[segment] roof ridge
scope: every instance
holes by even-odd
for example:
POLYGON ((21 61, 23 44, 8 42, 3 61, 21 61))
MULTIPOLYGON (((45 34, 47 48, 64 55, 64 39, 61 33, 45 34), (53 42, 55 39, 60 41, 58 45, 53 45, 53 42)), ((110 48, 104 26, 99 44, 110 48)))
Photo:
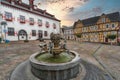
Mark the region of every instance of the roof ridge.
MULTIPOLYGON (((81 21, 93 18, 100 17, 102 15, 98 15, 100 16, 90 17, 85 19, 81 19, 81 21)), ((120 12, 116 11, 117 12, 113 12, 108 14, 102 13, 103 14, 108 15, 112 14, 119 13, 120 16, 120 12)))
POLYGON ((81 21, 94 18, 99 17, 101 16, 96 16, 94 17, 87 18, 85 19, 81 19, 81 21))

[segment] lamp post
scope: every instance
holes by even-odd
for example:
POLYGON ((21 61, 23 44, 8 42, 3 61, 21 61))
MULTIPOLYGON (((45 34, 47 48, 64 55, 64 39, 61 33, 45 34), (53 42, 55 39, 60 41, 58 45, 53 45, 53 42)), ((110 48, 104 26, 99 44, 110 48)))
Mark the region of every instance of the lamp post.
POLYGON ((6 28, 7 22, 5 21, 1 21, 1 26, 2 26, 4 26, 4 30, 2 28, 2 27, 1 28, 3 31, 1 31, 2 34, 3 32, 4 31, 5 37, 4 35, 5 42, 6 40, 6 28))

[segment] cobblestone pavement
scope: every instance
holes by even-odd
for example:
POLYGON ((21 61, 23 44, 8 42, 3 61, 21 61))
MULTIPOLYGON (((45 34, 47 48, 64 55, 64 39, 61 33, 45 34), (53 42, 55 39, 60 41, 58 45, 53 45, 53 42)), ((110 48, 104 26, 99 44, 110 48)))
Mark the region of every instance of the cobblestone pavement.
POLYGON ((24 61, 29 58, 30 55, 35 52, 39 50, 39 47, 37 45, 38 42, 34 42, 36 43, 30 43, 32 44, 28 43, 16 44, 10 44, 4 45, 6 44, 0 44, 0 80, 7 80, 10 74, 18 64, 24 61))
POLYGON ((84 60, 93 64, 97 66, 110 74, 114 80, 120 80, 120 46, 116 46, 106 45, 94 43, 84 43, 72 42, 67 43, 70 45, 74 45, 72 46, 67 46, 72 50, 73 50, 77 51, 80 55, 80 57, 84 60), (92 56, 95 54, 95 57, 92 56), (97 59, 97 60, 95 59, 96 57, 97 59))
POLYGON ((120 80, 120 46, 116 46, 106 45, 102 45, 102 46, 95 54, 95 55, 98 60, 106 69, 112 76, 115 80, 120 80))
POLYGON ((69 45, 67 47, 71 50, 73 50, 79 53, 81 58, 84 60, 94 64, 95 65, 102 69, 104 68, 97 62, 99 61, 96 61, 96 60, 92 55, 99 47, 101 44, 97 44, 87 43, 81 43, 69 41, 67 44, 69 45))
MULTIPOLYGON (((83 60, 80 60, 80 68, 79 72, 81 72, 74 78, 69 80, 112 80, 109 76, 108 74, 107 74, 102 70, 96 66, 90 63, 83 60)), ((12 74, 10 78, 10 80, 42 80, 40 79, 39 79, 32 74, 31 71, 31 67, 29 61, 27 61, 29 60, 25 61, 19 65, 15 69, 12 74)))
MULTIPOLYGON (((93 55, 95 51, 97 56, 97 58, 101 58, 98 60, 105 62, 102 64, 105 64, 108 68, 108 65, 110 70, 114 69, 113 72, 116 72, 117 76, 118 75, 120 74, 117 74, 117 72, 119 73, 120 62, 118 62, 119 60, 120 55, 119 52, 120 52, 119 47, 115 46, 112 47, 113 46, 102 45, 102 49, 101 47, 99 51, 98 47, 99 48, 101 44, 85 43, 81 43, 70 41, 68 41, 67 44, 68 44, 67 46, 70 50, 74 50, 79 53, 81 58, 86 61, 91 63, 95 65, 101 69, 104 70, 103 68, 99 63, 92 55, 93 55), (98 50, 97 52, 96 52, 97 48, 98 50), (117 63, 114 62, 117 61, 117 63), (115 49, 115 53, 114 51, 115 49), (110 48, 111 47, 111 50, 110 48), (104 52, 101 52, 102 51, 104 52), (107 61, 104 61, 105 60, 107 61), (115 66, 117 67, 114 67, 115 66)), ((12 71, 13 71, 18 64, 28 59, 30 55, 34 53, 35 52, 40 50, 37 44, 40 42, 28 42, 30 43, 15 44, 11 44, 6 47, 5 48, 3 44, 2 47, 0 43, 0 80, 7 80, 11 72, 12 71)), ((120 80, 119 78, 118 80, 120 80)))
MULTIPOLYGON (((83 79, 84 80, 113 80, 109 75, 108 73, 107 75, 107 73, 96 66, 90 63, 83 60, 82 59, 81 64, 83 64, 84 68, 85 66, 86 73, 83 79)), ((80 80, 80 79, 79 78, 79 80, 80 80)))

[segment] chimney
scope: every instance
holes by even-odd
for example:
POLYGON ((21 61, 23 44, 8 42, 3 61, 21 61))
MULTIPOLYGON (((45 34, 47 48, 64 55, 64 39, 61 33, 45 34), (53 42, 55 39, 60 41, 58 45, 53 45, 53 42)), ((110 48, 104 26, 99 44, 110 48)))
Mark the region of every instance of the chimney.
POLYGON ((29 0, 30 9, 31 8, 35 7, 34 6, 34 0, 29 0))

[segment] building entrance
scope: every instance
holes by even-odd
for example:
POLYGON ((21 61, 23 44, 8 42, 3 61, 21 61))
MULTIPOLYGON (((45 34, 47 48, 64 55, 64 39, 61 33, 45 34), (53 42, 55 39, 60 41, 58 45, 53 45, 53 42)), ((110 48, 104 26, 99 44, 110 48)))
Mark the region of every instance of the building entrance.
POLYGON ((38 39, 41 40, 42 40, 43 36, 43 34, 42 30, 38 30, 38 39))
POLYGON ((18 40, 27 40, 27 32, 24 30, 20 30, 18 34, 18 40))

